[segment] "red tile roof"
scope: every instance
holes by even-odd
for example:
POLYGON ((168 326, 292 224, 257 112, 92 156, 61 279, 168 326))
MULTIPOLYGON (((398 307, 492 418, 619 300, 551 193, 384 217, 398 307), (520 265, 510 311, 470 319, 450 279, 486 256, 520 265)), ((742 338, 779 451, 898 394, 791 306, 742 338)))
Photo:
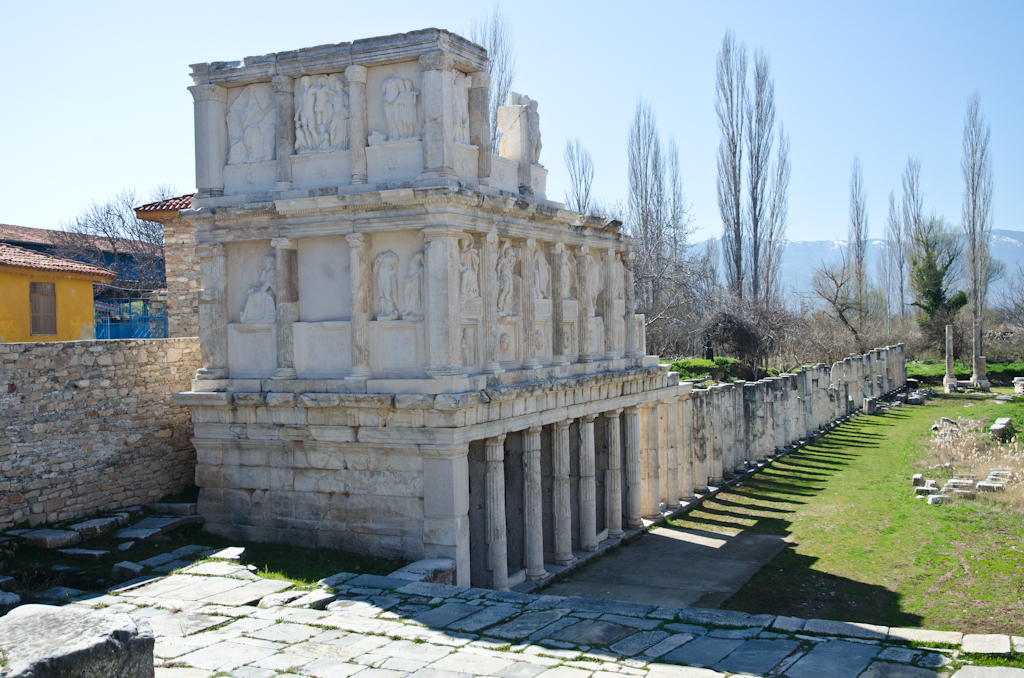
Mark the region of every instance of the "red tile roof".
POLYGON ((190 208, 193 194, 187 194, 143 205, 135 208, 136 212, 177 211, 190 208))
POLYGON ((80 262, 61 258, 25 249, 4 243, 0 243, 0 266, 6 266, 41 271, 61 273, 71 273, 111 280, 116 279, 116 274, 106 269, 93 266, 80 262))
POLYGON ((0 241, 10 241, 26 243, 54 245, 57 241, 55 239, 58 231, 48 229, 34 228, 4 224, 0 224, 0 241))

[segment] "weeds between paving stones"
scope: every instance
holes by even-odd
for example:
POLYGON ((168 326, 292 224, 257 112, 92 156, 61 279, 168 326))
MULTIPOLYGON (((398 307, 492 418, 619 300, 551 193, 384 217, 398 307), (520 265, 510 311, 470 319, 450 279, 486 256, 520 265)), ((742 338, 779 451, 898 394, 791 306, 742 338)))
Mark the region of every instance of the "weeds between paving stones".
POLYGON ((1018 507, 994 502, 960 502, 947 506, 927 506, 913 499, 909 478, 928 457, 931 425, 942 416, 958 417, 965 412, 985 422, 998 416, 1024 416, 1021 403, 998 405, 988 398, 959 395, 939 398, 923 407, 899 407, 877 416, 859 416, 814 443, 772 465, 737 488, 732 487, 672 524, 677 526, 733 534, 744 531, 785 536, 790 543, 721 608, 741 611, 970 632, 1019 633, 1024 617, 1019 588, 1024 569, 1024 524, 1018 507))

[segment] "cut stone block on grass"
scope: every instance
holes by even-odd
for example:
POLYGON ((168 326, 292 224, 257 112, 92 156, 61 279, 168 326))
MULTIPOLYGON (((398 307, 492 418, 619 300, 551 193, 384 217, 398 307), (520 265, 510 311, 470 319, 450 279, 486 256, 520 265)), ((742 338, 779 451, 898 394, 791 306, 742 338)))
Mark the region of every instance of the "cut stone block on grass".
POLYGON ((154 635, 145 621, 135 622, 127 614, 113 614, 71 606, 57 607, 41 605, 26 605, 13 610, 0 619, 0 649, 6 656, 5 675, 39 678, 54 678, 66 676, 85 676, 131 678, 149 678, 153 676, 154 635))
POLYGON ((58 601, 69 600, 84 593, 80 590, 68 587, 55 587, 36 594, 36 598, 43 600, 58 601))
POLYGON ((245 547, 229 547, 210 554, 207 557, 211 559, 230 561, 237 563, 243 563, 245 559, 245 547))
POLYGON ((0 608, 12 607, 21 603, 21 598, 19 594, 4 591, 0 591, 0 608))
POLYGON ((71 549, 59 549, 58 552, 69 557, 85 560, 98 560, 109 553, 109 551, 87 549, 73 548, 71 549))
POLYGON ((146 528, 130 527, 119 530, 114 534, 115 538, 129 540, 146 542, 155 540, 161 537, 163 533, 159 528, 146 528))
POLYGON ((197 515, 197 503, 162 503, 158 502, 149 504, 146 507, 157 513, 186 516, 187 515, 197 515))
POLYGON ((143 568, 141 565, 128 561, 123 561, 114 565, 111 573, 111 577, 114 581, 121 582, 129 580, 140 575, 143 568))
POLYGON ((80 534, 83 539, 90 539, 101 536, 115 529, 124 525, 128 522, 128 514, 117 515, 89 520, 71 525, 70 528, 80 534))
POLYGON ((40 529, 24 533, 21 536, 25 543, 29 545, 47 549, 58 549, 78 544, 82 538, 80 534, 73 530, 40 529))
POLYGON ((354 578, 359 575, 343 572, 325 578, 318 581, 317 584, 328 588, 334 588, 354 578))
POLYGON ((999 634, 964 634, 961 648, 964 653, 998 655, 1005 656, 1010 654, 1012 650, 1010 636, 999 634))

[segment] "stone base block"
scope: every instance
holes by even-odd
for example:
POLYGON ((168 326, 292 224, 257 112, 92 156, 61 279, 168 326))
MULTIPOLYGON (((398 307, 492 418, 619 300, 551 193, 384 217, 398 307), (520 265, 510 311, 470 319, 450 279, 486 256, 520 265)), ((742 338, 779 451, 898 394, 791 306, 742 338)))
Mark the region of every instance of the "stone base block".
POLYGON ((0 619, 0 650, 6 655, 5 678, 56 678, 66 676, 89 676, 93 678, 154 678, 153 661, 154 635, 146 620, 133 621, 127 614, 114 614, 71 606, 24 605, 13 610, 0 619))

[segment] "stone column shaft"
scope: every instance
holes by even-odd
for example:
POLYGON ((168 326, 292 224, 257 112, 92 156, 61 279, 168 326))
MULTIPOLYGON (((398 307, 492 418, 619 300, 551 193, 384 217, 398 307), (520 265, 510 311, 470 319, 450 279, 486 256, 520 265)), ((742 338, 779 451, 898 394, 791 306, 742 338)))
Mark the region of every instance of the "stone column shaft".
POLYGON ((277 117, 275 136, 276 190, 285 190, 292 188, 292 172, 291 157, 295 150, 294 91, 294 81, 291 76, 276 75, 271 78, 277 117))
POLYGON ((498 236, 492 231, 486 235, 482 249, 481 275, 480 280, 483 311, 483 332, 485 356, 484 373, 497 374, 504 371, 500 366, 497 359, 498 344, 497 339, 497 286, 496 271, 498 236))
POLYGON ((523 253, 521 260, 521 298, 523 322, 523 369, 540 369, 540 363, 536 356, 536 324, 534 286, 535 269, 534 254, 538 245, 534 239, 527 239, 521 249, 523 253))
POLYGON ((524 519, 525 525, 526 575, 529 580, 543 579, 547 574, 544 566, 542 514, 543 506, 541 484, 541 426, 535 426, 526 430, 523 435, 525 474, 524 519))
POLYGON ((423 121, 422 142, 424 165, 424 175, 449 179, 456 179, 454 153, 454 117, 452 103, 454 96, 453 68, 454 60, 452 56, 441 49, 420 55, 419 61, 421 68, 421 82, 423 109, 423 121))
POLYGON ((188 87, 194 98, 195 156, 197 197, 201 198, 222 195, 224 187, 223 169, 228 155, 228 139, 226 122, 227 106, 227 88, 212 84, 201 84, 188 87))
POLYGON ((564 279, 564 262, 567 255, 564 243, 559 242, 554 245, 554 253, 552 269, 551 317, 552 353, 552 363, 556 365, 565 365, 568 361, 565 355, 564 308, 564 299, 567 295, 570 282, 564 279))
POLYGON ((350 251, 351 339, 351 362, 352 366, 349 377, 352 380, 364 380, 372 376, 370 365, 370 330, 369 326, 372 290, 372 275, 368 239, 364 234, 354 233, 346 236, 350 251))
POLYGON ((575 560, 572 551, 571 516, 571 503, 569 482, 570 460, 570 451, 569 428, 572 422, 567 420, 554 423, 552 439, 552 509, 554 558, 557 565, 568 565, 575 560))
POLYGON ((666 464, 665 471, 665 488, 664 492, 667 507, 671 510, 680 506, 679 464, 678 433, 679 428, 678 415, 678 396, 662 401, 659 407, 659 437, 661 441, 660 447, 664 447, 666 464))
POLYGON ((199 260, 202 286, 198 293, 199 309, 199 328, 202 363, 196 374, 196 379, 227 379, 229 374, 228 338, 227 331, 228 316, 227 311, 227 261, 224 247, 219 244, 201 244, 196 247, 196 255, 199 260))
POLYGON ((703 494, 708 491, 707 443, 705 429, 707 394, 706 390, 693 391, 691 396, 692 432, 691 438, 693 447, 694 491, 703 494))
POLYGON ((640 412, 638 407, 627 407, 624 411, 625 415, 626 477, 626 508, 625 515, 628 529, 637 529, 642 527, 641 466, 640 437, 640 412))
POLYGON ((497 590, 508 590, 508 566, 505 503, 504 450, 505 434, 485 440, 485 493, 488 552, 487 562, 491 573, 491 587, 497 590))
POLYGON ((641 408, 642 412, 641 424, 643 428, 641 436, 642 444, 641 453, 644 463, 644 471, 646 471, 646 486, 643 490, 644 498, 643 517, 648 518, 656 518, 660 516, 661 482, 659 431, 658 402, 644 404, 641 408))
POLYGON ((679 481, 680 499, 685 502, 695 499, 694 490, 693 447, 692 428, 692 395, 685 394, 679 398, 677 406, 677 419, 678 423, 677 436, 677 446, 679 458, 679 481))
POLYGON ((276 332, 277 366, 273 379, 295 379, 294 357, 293 324, 298 321, 299 316, 297 262, 297 252, 295 242, 287 238, 275 238, 271 240, 271 245, 275 252, 277 275, 276 306, 276 332))
POLYGON ((620 538, 623 534, 622 523, 623 508, 622 504, 621 445, 620 416, 624 410, 618 409, 603 413, 607 421, 606 438, 608 446, 608 467, 605 473, 605 524, 608 530, 608 538, 620 538))
POLYGON ((604 300, 602 312, 603 317, 604 345, 604 358, 609 361, 620 357, 615 347, 615 280, 618 270, 618 265, 614 249, 609 249, 603 253, 604 261, 603 272, 604 300))
POLYGON ((349 109, 349 140, 351 175, 351 183, 354 185, 367 183, 367 161, 366 157, 367 135, 367 107, 366 86, 367 68, 359 65, 351 65, 345 68, 345 76, 348 83, 349 109))
POLYGON ((724 480, 723 451, 723 438, 722 434, 723 422, 724 389, 720 386, 714 386, 709 389, 708 414, 709 434, 708 439, 711 446, 709 457, 709 473, 712 477, 708 483, 717 486, 721 486, 724 480))
POLYGON ((626 357, 632 358, 641 357, 645 354, 645 347, 636 345, 635 305, 635 288, 633 262, 634 254, 630 250, 623 259, 625 273, 624 290, 625 304, 624 325, 624 333, 626 357))
POLYGON ((469 94, 470 143, 478 147, 478 175, 481 179, 491 177, 491 150, 489 93, 490 77, 485 71, 472 73, 469 94))
POLYGON ((592 344, 590 326, 590 319, 588 274, 589 270, 588 264, 589 246, 583 245, 578 248, 576 256, 577 271, 576 288, 578 315, 577 319, 578 339, 578 362, 583 363, 592 362, 595 357, 591 352, 592 344))
POLYGON ((580 541, 581 548, 585 551, 592 552, 597 550, 598 546, 596 524, 596 478, 594 421, 597 415, 586 415, 578 420, 578 427, 580 436, 579 447, 579 519, 580 541))

